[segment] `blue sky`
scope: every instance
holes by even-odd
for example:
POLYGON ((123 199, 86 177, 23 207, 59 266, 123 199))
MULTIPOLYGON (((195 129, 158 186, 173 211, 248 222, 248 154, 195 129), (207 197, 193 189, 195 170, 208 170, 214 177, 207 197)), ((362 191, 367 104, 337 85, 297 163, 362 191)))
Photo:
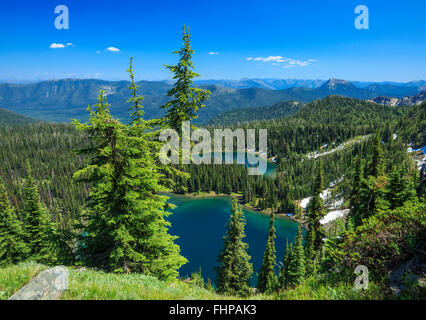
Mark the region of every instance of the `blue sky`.
POLYGON ((203 79, 282 78, 326 79, 332 77, 350 80, 379 81, 408 81, 426 78, 426 0, 389 1, 349 0, 298 1, 244 0, 208 1, 204 0, 168 1, 164 0, 114 1, 50 1, 0 1, 0 79, 98 78, 115 80, 127 78, 126 71, 130 55, 134 56, 137 79, 159 80, 169 79, 170 75, 163 65, 175 63, 178 58, 170 53, 180 47, 182 24, 188 24, 191 29, 196 69, 203 79), (56 5, 66 5, 69 10, 69 30, 57 30, 53 24, 57 16, 54 12, 56 5), (354 25, 356 5, 366 5, 369 10, 369 30, 357 30, 354 25), (49 48, 54 43, 64 45, 64 48, 49 48), (120 51, 110 52, 106 48, 116 48, 120 51))

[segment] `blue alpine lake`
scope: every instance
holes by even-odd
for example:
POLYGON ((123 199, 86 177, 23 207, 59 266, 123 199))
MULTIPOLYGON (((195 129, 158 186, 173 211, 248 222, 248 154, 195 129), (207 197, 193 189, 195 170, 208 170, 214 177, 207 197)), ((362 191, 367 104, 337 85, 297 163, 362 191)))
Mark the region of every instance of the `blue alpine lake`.
MULTIPOLYGON (((176 205, 168 219, 171 223, 170 233, 180 237, 175 241, 181 248, 181 254, 188 259, 188 263, 182 266, 179 274, 183 278, 200 269, 205 280, 210 279, 215 283, 216 273, 213 267, 218 266, 217 257, 223 245, 223 237, 226 231, 226 224, 230 216, 232 201, 231 197, 221 196, 201 198, 194 198, 190 196, 173 195, 167 194, 171 198, 167 201, 176 205)), ((243 210, 246 220, 246 236, 244 240, 249 246, 248 250, 256 273, 258 273, 262 263, 268 232, 270 216, 244 208, 243 210)), ((282 261, 285 249, 286 239, 293 243, 296 236, 298 224, 289 218, 279 216, 275 219, 276 239, 275 238, 277 261, 282 261)), ((256 285, 256 274, 251 280, 251 285, 256 285)))
MULTIPOLYGON (((232 158, 235 163, 244 163, 244 166, 247 167, 259 168, 260 163, 266 170, 263 176, 266 177, 274 177, 277 171, 277 165, 271 161, 270 161, 265 158, 250 152, 251 155, 255 157, 252 161, 256 164, 250 165, 248 157, 248 152, 245 151, 239 152, 235 150, 233 151, 222 152, 221 157, 222 155, 222 162, 225 163, 226 156, 230 157, 232 154, 232 158)), ((215 159, 216 155, 212 151, 211 158, 212 163, 216 161, 215 159)))

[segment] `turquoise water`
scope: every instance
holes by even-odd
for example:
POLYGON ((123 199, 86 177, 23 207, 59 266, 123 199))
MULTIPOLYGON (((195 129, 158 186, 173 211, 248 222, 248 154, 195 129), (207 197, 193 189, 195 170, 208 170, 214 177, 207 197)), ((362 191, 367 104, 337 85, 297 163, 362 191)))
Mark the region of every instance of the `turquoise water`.
MULTIPOLYGON (((276 173, 277 169, 278 166, 272 162, 266 160, 265 158, 256 156, 258 158, 259 162, 266 165, 266 171, 263 176, 270 177, 274 177, 276 173)), ((239 155, 237 151, 232 151, 234 163, 243 162, 243 160, 246 167, 250 165, 248 161, 247 152, 241 152, 239 155)), ((222 152, 222 161, 223 165, 226 165, 224 161, 225 161, 226 154, 230 154, 232 152, 231 151, 227 152, 222 152)), ((214 153, 212 152, 211 158, 211 162, 214 163, 215 161, 214 153)), ((253 166, 256 167, 258 166, 253 166)))
MULTIPOLYGON (((231 197, 215 197, 194 199, 184 196, 167 195, 171 197, 168 202, 178 205, 167 219, 173 224, 169 232, 180 237, 175 242, 181 246, 181 254, 190 261, 180 269, 180 276, 184 277, 201 268, 203 277, 215 281, 216 274, 213 268, 217 265, 217 257, 223 245, 222 237, 226 234, 225 226, 230 216, 231 197)), ((252 258, 255 272, 259 272, 261 266, 268 233, 269 221, 269 215, 260 214, 249 210, 243 209, 246 220, 246 236, 245 240, 249 245, 249 253, 252 258)), ((297 231, 297 223, 285 217, 279 217, 275 220, 276 236, 277 261, 282 261, 284 253, 286 240, 294 241, 297 231)), ((251 282, 255 286, 255 276, 251 282)))

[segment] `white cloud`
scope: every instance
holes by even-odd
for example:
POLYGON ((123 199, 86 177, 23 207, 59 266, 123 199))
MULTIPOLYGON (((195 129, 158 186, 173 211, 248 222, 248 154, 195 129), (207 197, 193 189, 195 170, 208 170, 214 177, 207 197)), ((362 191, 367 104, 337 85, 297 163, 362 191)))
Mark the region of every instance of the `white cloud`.
POLYGON ((102 53, 98 50, 98 51, 95 52, 98 54, 102 53))
POLYGON ((106 51, 113 52, 120 52, 120 49, 119 49, 115 47, 109 47, 105 49, 106 51))
POLYGON ((52 43, 49 48, 55 49, 60 48, 65 48, 65 45, 58 43, 52 43))
POLYGON ((272 65, 280 65, 284 64, 285 69, 286 68, 290 68, 298 66, 300 67, 304 67, 309 65, 314 62, 319 61, 314 59, 303 60, 299 60, 291 58, 286 58, 282 56, 270 56, 266 57, 255 57, 257 58, 249 57, 245 59, 248 61, 256 61, 266 63, 272 62, 272 65))
POLYGON ((66 43, 66 46, 73 46, 73 43, 66 43))
POLYGON ((254 61, 269 62, 284 62, 284 57, 280 56, 271 56, 267 57, 258 57, 253 59, 254 61))
POLYGON ((218 52, 211 51, 210 53, 209 51, 209 55, 217 55, 220 53, 218 52))

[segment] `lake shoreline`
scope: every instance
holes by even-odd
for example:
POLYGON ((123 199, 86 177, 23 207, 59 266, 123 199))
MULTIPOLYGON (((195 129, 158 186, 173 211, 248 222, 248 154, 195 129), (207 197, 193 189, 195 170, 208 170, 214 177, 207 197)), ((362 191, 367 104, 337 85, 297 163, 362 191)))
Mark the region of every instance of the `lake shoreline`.
MULTIPOLYGON (((226 194, 222 193, 218 194, 214 192, 209 193, 205 192, 195 193, 182 193, 184 194, 170 192, 169 194, 174 195, 172 196, 184 197, 188 199, 195 199, 211 198, 220 197, 237 197, 239 200, 242 196, 242 194, 236 193, 226 194)), ((249 210, 262 215, 270 215, 270 212, 268 212, 264 210, 260 210, 248 204, 240 203, 242 207, 249 210)), ((302 223, 301 221, 297 219, 293 216, 288 216, 287 214, 283 213, 276 213, 275 216, 282 218, 288 219, 298 223, 302 223)))

